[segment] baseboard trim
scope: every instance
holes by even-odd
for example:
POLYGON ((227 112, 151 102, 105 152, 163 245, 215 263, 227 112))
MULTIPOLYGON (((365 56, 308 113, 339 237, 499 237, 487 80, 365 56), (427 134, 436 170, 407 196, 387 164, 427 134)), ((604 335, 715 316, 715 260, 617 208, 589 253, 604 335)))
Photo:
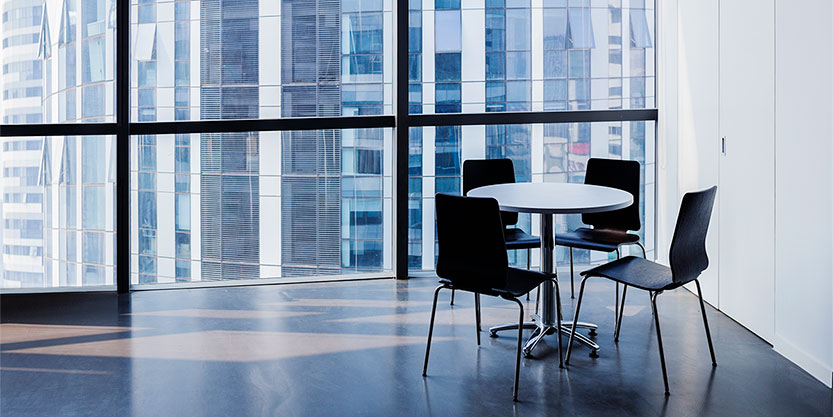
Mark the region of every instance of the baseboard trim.
POLYGON ((828 387, 833 388, 833 368, 820 361, 792 343, 777 335, 775 337, 773 350, 792 362, 826 385, 828 387))

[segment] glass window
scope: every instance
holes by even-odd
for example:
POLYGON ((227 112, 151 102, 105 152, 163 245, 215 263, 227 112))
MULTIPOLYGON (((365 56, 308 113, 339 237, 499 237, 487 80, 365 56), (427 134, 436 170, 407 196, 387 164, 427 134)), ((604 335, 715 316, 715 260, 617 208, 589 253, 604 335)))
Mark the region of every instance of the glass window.
POLYGON ((175 61, 175 86, 189 86, 190 70, 190 61, 175 61))
POLYGON ((418 11, 416 12, 409 12, 409 32, 408 30, 409 38, 409 52, 413 53, 422 51, 422 13, 418 11))
POLYGON ((544 55, 544 78, 567 78, 567 51, 563 50, 559 50, 557 51, 547 51, 544 55))
POLYGON ((107 0, 81 0, 81 3, 83 11, 83 36, 94 36, 104 33, 106 28, 105 21, 105 9, 107 0))
POLYGON ((104 37, 98 37, 96 38, 84 41, 83 58, 82 64, 83 71, 83 75, 82 79, 84 83, 103 81, 105 78, 105 62, 104 37))
POLYGON ((506 59, 507 63, 506 68, 506 78, 513 80, 530 80, 531 58, 529 52, 506 52, 506 59))
POLYGON ((531 42, 530 17, 530 13, 529 9, 506 9, 506 50, 529 50, 531 42))
POLYGON ((460 9, 460 4, 461 6, 460 0, 435 0, 435 8, 439 10, 442 9, 460 9))
POLYGON ((383 33, 382 18, 382 13, 360 13, 347 15, 343 17, 344 30, 349 35, 349 41, 342 45, 342 54, 382 54, 383 33))
POLYGON ((149 61, 147 62, 138 62, 138 85, 141 87, 156 87, 156 61, 149 61))
POLYGON ((640 48, 652 48, 652 37, 649 30, 646 14, 644 9, 630 9, 631 47, 640 48))
POLYGON ((567 19, 567 9, 557 9, 547 8, 543 10, 543 18, 545 23, 543 27, 544 37, 544 50, 553 50, 566 49, 567 19))
POLYGON ((82 117, 86 118, 89 117, 97 117, 104 116, 106 107, 105 86, 104 84, 97 84, 95 85, 83 87, 82 101, 82 117))
POLYGON ((461 53, 444 53, 442 54, 436 54, 435 59, 435 73, 436 81, 459 81, 461 76, 461 53))
MULTIPOLYGON (((132 171, 140 180, 130 183, 135 217, 130 227, 144 242, 130 249, 139 263, 130 279, 133 285, 178 282, 330 275, 363 272, 389 271, 392 263, 392 248, 383 242, 391 227, 391 194, 383 192, 390 179, 392 129, 355 129, 345 130, 131 136, 131 148, 136 150, 138 160, 132 171), (176 259, 176 272, 160 259, 176 259), (280 252, 264 252, 261 247, 280 247, 280 252), (192 259, 200 265, 199 271, 190 268, 192 259), (174 193, 169 188, 165 181, 173 181, 174 193), (152 187, 151 175, 155 175, 156 188, 152 187)), ((358 84, 351 99, 358 103, 368 99, 364 84, 358 84)), ((377 85, 369 84, 373 97, 378 97, 377 85)))
POLYGON ((420 81, 422 77, 421 78, 422 66, 422 58, 421 54, 409 54, 409 65, 408 69, 409 73, 409 81, 420 81))
POLYGON ((191 236, 187 233, 176 233, 175 240, 176 238, 176 258, 190 258, 191 254, 190 248, 191 236))
POLYGON ((591 14, 589 9, 574 9, 570 8, 569 13, 570 47, 576 49, 591 48, 595 48, 595 42, 591 14))
POLYGON ((435 25, 436 29, 435 50, 437 53, 446 52, 458 52, 462 50, 461 41, 461 14, 459 10, 444 10, 435 12, 435 25))
MULTIPOLYGON (((82 180, 83 184, 96 184, 106 182, 106 173, 107 165, 103 163, 106 159, 106 152, 108 141, 103 137, 84 137, 82 140, 82 180)), ((68 161, 70 164, 74 161, 68 161)))
POLYGON ((486 51, 502 51, 506 49, 506 39, 505 26, 504 9, 486 9, 486 51))
POLYGON ((187 194, 176 194, 175 210, 176 212, 175 227, 177 231, 191 231, 190 212, 190 196, 187 194))
POLYGON ((157 247, 156 230, 144 229, 139 229, 139 248, 138 253, 142 255, 157 255, 157 247))
POLYGON ((437 83, 436 86, 436 101, 438 104, 453 103, 459 103, 461 98, 461 84, 457 83, 437 83))
POLYGON ((487 53, 485 57, 486 61, 486 80, 501 80, 506 78, 506 54, 501 52, 494 52, 492 53, 487 53))
MULTIPOLYGON (((480 129, 461 130, 456 126, 418 128, 426 135, 430 134, 435 138, 424 146, 413 145, 410 149, 415 162, 429 157, 434 160, 433 166, 421 166, 422 170, 409 170, 410 183, 421 184, 426 180, 434 182, 435 192, 460 193, 462 179, 460 142, 474 149, 482 149, 482 154, 474 158, 512 158, 516 171, 516 180, 520 182, 581 182, 593 147, 593 156, 618 159, 622 158, 640 161, 646 171, 653 170, 655 164, 653 152, 641 144, 653 142, 654 122, 607 122, 602 123, 580 123, 544 124, 542 129, 534 129, 533 125, 485 126, 480 129), (542 164, 531 164, 537 158, 542 164)), ((434 203, 434 195, 416 195, 409 198, 408 215, 409 269, 434 269, 436 230, 433 224, 433 210, 426 212, 434 203)), ((638 232, 643 236, 649 255, 653 249, 652 227, 654 214, 649 203, 641 212, 644 228, 638 232)), ((584 226, 579 216, 558 216, 556 228, 565 231, 584 226)), ((501 95, 503 83, 487 83, 488 100, 503 101, 501 95)), ((651 181, 643 186, 640 201, 654 201, 656 188, 651 181)), ((568 80, 552 80, 544 85, 551 84, 559 93, 545 93, 567 99, 563 89, 568 80)), ((508 252, 510 264, 525 268, 525 254, 508 252)), ((518 226, 530 232, 532 225, 532 216, 520 215, 518 226)), ((515 84, 528 92, 529 85, 523 86, 527 81, 507 82, 508 95, 512 97, 515 84)), ((575 251, 574 258, 579 262, 589 263, 591 259, 588 251, 575 251)), ((556 262, 569 262, 569 252, 562 248, 557 248, 556 262)), ((554 102, 551 98, 545 96, 545 102, 554 102)))
POLYGON ((175 4, 175 20, 190 20, 190 6, 191 8, 190 0, 186 0, 184 1, 177 1, 175 4))

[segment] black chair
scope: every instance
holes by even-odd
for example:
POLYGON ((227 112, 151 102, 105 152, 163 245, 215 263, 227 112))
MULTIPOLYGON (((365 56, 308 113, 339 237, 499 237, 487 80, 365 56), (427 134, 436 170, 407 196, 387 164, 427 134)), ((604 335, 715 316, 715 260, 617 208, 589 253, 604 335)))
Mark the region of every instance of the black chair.
MULTIPOLYGON (((585 184, 604 186, 619 189, 630 193, 633 197, 633 204, 623 209, 606 212, 582 214, 582 222, 593 227, 591 228, 580 227, 573 232, 555 234, 555 245, 569 247, 570 263, 571 298, 574 298, 574 273, 573 248, 593 250, 609 253, 614 252, 620 257, 620 247, 624 245, 638 245, 642 250, 643 258, 646 258, 646 252, 638 234, 628 233, 629 230, 638 231, 641 227, 639 208, 640 182, 640 164, 636 161, 590 158, 586 168, 585 184)), ((615 322, 619 322, 617 315, 619 310, 619 287, 618 282, 616 286, 615 322)), ((618 339, 618 326, 615 330, 615 339, 618 339)))
MULTIPOLYGON (((483 160, 465 160, 463 166, 463 195, 467 195, 470 190, 483 186, 508 183, 515 183, 514 165, 511 159, 485 159, 483 160)), ((504 227, 504 238, 507 250, 527 250, 527 269, 530 269, 530 261, 531 249, 540 248, 540 239, 527 233, 520 228, 510 227, 518 223, 518 213, 501 211, 501 217, 504 227)), ((454 294, 452 290, 451 305, 454 300, 454 294)))
MULTIPOLYGON (((503 298, 516 302, 520 310, 519 323, 524 321, 524 306, 518 298, 552 278, 543 273, 509 267, 498 203, 495 199, 466 197, 437 193, 435 203, 439 252, 436 271, 441 280, 434 293, 423 373, 426 376, 438 296, 441 289, 460 290, 503 298)), ((517 400, 523 329, 519 326, 518 333, 513 400, 517 400)), ((479 319, 480 299, 475 297, 475 305, 477 325, 477 343, 480 344, 479 319)), ((559 339, 559 357, 561 357, 561 348, 559 339)), ((558 315, 559 326, 562 319, 558 315)))
MULTIPOLYGON (((717 365, 698 277, 707 268, 709 263, 705 246, 705 241, 717 188, 716 185, 706 190, 688 193, 683 197, 669 253, 670 268, 638 257, 629 256, 589 270, 581 273, 584 277, 581 283, 579 295, 574 317, 574 324, 568 344, 566 362, 569 362, 575 327, 578 320, 586 280, 591 277, 604 277, 626 285, 624 292, 630 286, 651 292, 651 303, 656 330, 666 395, 670 394, 656 300, 662 292, 675 289, 694 280, 697 288, 701 311, 713 366, 717 365)), ((622 312, 620 310, 618 327, 621 325, 622 312)))

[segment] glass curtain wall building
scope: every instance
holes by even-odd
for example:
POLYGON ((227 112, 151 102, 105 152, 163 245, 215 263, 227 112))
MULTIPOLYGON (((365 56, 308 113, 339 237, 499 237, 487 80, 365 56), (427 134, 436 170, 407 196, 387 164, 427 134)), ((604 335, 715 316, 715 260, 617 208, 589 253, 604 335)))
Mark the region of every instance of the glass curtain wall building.
MULTIPOLYGON (((3 287, 15 288, 114 285, 114 231, 115 147, 110 136, 52 136, 32 138, 3 138, 3 145, 3 287)), ((113 58, 114 22, 114 4, 106 0, 45 2, 16 0, 3 2, 2 59, 3 123, 33 123, 102 122, 113 120, 113 66, 106 63, 113 58)))
MULTIPOLYGON (((352 274, 391 274, 393 253, 392 221, 393 131, 389 127, 269 132, 178 133, 130 136, 130 213, 131 285, 352 274)), ((137 123, 183 121, 384 115, 392 114, 393 13, 391 0, 172 1, 130 0, 130 120, 137 123)), ((413 114, 652 108, 654 104, 653 4, 640 1, 410 0, 408 12, 408 111, 413 114)), ((47 287, 113 285, 115 274, 115 136, 54 136, 29 138, 2 137, 3 287, 47 287)), ((586 123, 410 127, 408 148, 408 265, 412 270, 433 269, 436 256, 433 198, 435 192, 460 193, 463 159, 512 157, 518 181, 582 181, 585 163, 590 156, 636 159, 644 164, 644 235, 652 248, 654 122, 590 122, 586 123)), ((3 3, 3 124, 115 122, 115 2, 111 0, 8 0, 3 3)), ((577 227, 579 218, 559 219, 559 229, 577 227)), ((521 216, 521 228, 537 228, 535 218, 521 216)), ((519 251, 512 261, 524 264, 526 253, 519 251)))
MULTIPOLYGON (((0 159, 2 167, 2 199, 0 203, 0 216, 2 220, 0 227, 0 244, 2 260, 0 264, 0 287, 37 287, 43 285, 44 224, 42 215, 43 209, 43 191, 38 182, 43 138, 3 138, 0 159)), ((0 84, 2 91, 0 115, 4 124, 19 123, 42 123, 43 77, 43 63, 33 51, 37 50, 42 18, 42 8, 39 0, 0 3, 2 48, 0 84)))

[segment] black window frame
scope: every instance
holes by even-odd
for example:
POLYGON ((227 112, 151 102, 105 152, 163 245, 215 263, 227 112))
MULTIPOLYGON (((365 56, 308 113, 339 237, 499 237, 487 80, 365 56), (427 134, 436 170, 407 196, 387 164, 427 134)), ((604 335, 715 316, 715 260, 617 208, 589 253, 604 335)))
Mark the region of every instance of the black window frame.
MULTIPOLYGON (((394 238, 392 278, 408 279, 408 187, 409 127, 603 122, 654 121, 654 141, 658 139, 658 108, 618 110, 590 110, 511 112, 408 114, 409 24, 409 0, 393 0, 395 50, 394 54, 393 99, 393 114, 372 116, 305 117, 274 119, 216 120, 158 122, 133 122, 130 117, 130 0, 116 0, 116 75, 116 123, 5 124, 0 124, 0 137, 108 135, 116 135, 116 212, 122 214, 116 217, 116 292, 123 293, 131 292, 130 279, 130 160, 130 136, 137 135, 249 132, 365 128, 393 128, 394 140, 393 234, 394 238)), ((658 39, 654 39, 654 51, 658 51, 658 39)), ((658 86, 656 71, 653 83, 658 86)), ((655 12, 654 25, 656 29, 657 17, 655 12)))

